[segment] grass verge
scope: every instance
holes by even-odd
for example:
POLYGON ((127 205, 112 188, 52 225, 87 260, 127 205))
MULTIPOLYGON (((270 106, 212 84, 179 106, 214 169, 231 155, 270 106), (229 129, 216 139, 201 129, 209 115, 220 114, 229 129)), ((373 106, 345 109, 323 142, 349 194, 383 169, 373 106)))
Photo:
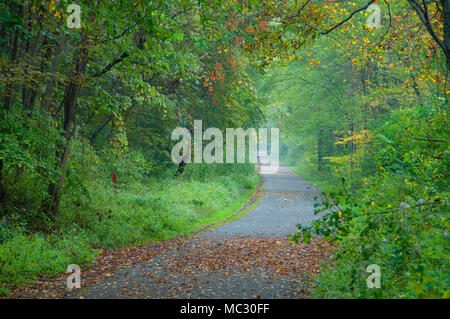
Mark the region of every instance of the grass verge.
POLYGON ((173 177, 144 179, 133 182, 127 181, 119 185, 118 194, 114 193, 109 182, 94 179, 86 182, 88 197, 79 197, 72 193, 63 201, 57 223, 58 230, 51 234, 31 233, 16 227, 4 227, 5 223, 0 224, 0 295, 8 295, 10 289, 33 282, 38 276, 51 277, 64 273, 68 265, 76 264, 85 269, 93 263, 103 248, 117 248, 164 240, 189 233, 201 227, 227 218, 241 208, 253 195, 260 178, 254 171, 254 166, 198 168, 198 172, 192 172, 178 179, 173 177))

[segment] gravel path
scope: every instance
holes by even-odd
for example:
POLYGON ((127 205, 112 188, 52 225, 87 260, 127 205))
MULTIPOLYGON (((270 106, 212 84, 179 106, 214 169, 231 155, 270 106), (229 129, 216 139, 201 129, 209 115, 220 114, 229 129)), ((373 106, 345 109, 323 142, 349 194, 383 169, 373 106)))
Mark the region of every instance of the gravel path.
POLYGON ((285 237, 296 230, 296 223, 308 224, 317 217, 313 213, 314 197, 321 194, 317 189, 290 171, 288 167, 281 166, 278 173, 264 173, 264 166, 259 166, 259 171, 265 181, 264 190, 260 202, 250 213, 234 221, 181 242, 173 247, 146 261, 119 270, 98 283, 72 291, 65 298, 299 298, 304 297, 308 287, 306 283, 310 276, 318 271, 318 263, 329 255, 326 251, 318 248, 316 241, 309 244, 294 244, 285 237))
POLYGON ((200 237, 235 236, 253 236, 276 237, 285 237, 293 232, 297 231, 296 225, 300 223, 304 225, 308 225, 318 217, 314 215, 314 197, 320 195, 320 192, 313 186, 298 176, 292 173, 289 168, 281 165, 278 174, 262 174, 265 180, 264 193, 258 205, 253 209, 251 213, 234 222, 228 224, 201 235, 200 237))

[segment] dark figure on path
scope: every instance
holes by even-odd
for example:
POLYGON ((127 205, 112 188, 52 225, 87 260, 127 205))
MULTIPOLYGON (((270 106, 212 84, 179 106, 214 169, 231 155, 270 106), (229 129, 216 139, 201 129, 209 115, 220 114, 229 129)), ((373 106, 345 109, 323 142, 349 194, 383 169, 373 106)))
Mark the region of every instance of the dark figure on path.
POLYGON ((176 171, 175 176, 178 176, 182 174, 185 168, 186 164, 183 159, 179 164, 179 166, 177 172, 176 171))

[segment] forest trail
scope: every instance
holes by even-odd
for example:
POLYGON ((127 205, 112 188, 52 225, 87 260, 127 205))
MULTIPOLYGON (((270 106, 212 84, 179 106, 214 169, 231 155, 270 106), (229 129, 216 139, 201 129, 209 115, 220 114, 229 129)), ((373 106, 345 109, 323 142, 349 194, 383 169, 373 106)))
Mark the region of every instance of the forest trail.
POLYGON ((264 190, 261 200, 253 210, 245 216, 219 227, 188 239, 179 241, 172 247, 144 261, 121 269, 99 282, 70 292, 65 298, 303 298, 307 293, 308 285, 307 281, 318 271, 318 263, 327 257, 326 249, 319 249, 314 241, 309 244, 294 244, 287 239, 287 235, 296 231, 296 223, 308 224, 319 216, 314 216, 314 197, 320 195, 319 190, 292 172, 285 166, 280 166, 278 173, 266 173, 264 165, 259 165, 258 170, 265 181, 264 190))

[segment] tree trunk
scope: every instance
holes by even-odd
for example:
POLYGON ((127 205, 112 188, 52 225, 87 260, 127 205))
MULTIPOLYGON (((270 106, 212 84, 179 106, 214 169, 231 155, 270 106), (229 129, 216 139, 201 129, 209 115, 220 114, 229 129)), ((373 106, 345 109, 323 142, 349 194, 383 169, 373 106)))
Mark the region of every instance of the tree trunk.
MULTIPOLYGON (((4 108, 7 112, 14 103, 15 97, 15 85, 10 83, 6 83, 5 87, 4 100, 4 108)), ((12 41, 12 45, 10 49, 11 58, 10 59, 10 65, 14 64, 18 57, 19 47, 19 39, 21 31, 16 29, 14 33, 12 41)), ((23 16, 23 7, 20 5, 18 5, 13 2, 10 7, 10 12, 15 13, 19 16, 23 16)))
POLYGON ((4 216, 6 208, 5 209, 6 203, 6 190, 3 181, 3 160, 0 160, 0 216, 4 216))
POLYGON ((70 142, 74 132, 77 103, 77 99, 81 86, 81 79, 85 73, 88 59, 88 54, 87 49, 84 44, 86 42, 82 41, 80 47, 75 54, 74 68, 70 81, 66 86, 62 103, 64 108, 64 132, 63 136, 66 144, 59 145, 56 157, 58 161, 56 168, 60 170, 60 174, 56 182, 53 182, 49 185, 48 190, 49 197, 43 204, 44 211, 49 217, 54 218, 57 214, 61 198, 67 162, 70 150, 70 142))
POLYGON ((317 134, 317 155, 318 167, 318 171, 321 171, 323 168, 323 154, 322 135, 322 129, 319 129, 318 133, 317 134))
POLYGON ((50 68, 50 72, 52 76, 49 80, 43 96, 42 108, 49 113, 50 109, 50 104, 52 99, 54 88, 56 83, 55 74, 61 58, 63 50, 63 46, 65 41, 65 39, 63 35, 61 35, 61 36, 57 43, 52 63, 50 68))
POLYGON ((95 141, 96 138, 101 131, 113 120, 114 116, 115 115, 111 115, 104 123, 96 128, 89 138, 90 144, 93 145, 95 141))
POLYGON ((444 23, 444 43, 446 60, 447 70, 450 71, 450 1, 448 0, 441 0, 443 9, 444 23))

